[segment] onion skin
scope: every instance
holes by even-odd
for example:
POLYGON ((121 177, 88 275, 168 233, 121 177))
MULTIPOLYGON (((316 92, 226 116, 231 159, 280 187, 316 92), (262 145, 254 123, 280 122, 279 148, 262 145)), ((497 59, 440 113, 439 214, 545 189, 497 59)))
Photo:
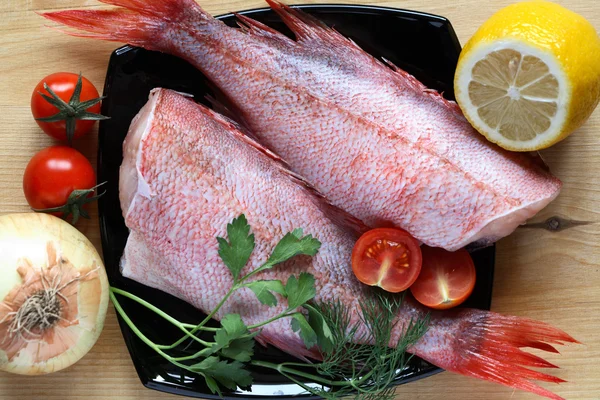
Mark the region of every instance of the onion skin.
POLYGON ((83 234, 62 219, 47 214, 27 213, 0 216, 0 322, 0 355, 0 370, 25 375, 35 375, 51 373, 68 367, 78 361, 93 347, 103 328, 109 300, 108 290, 109 286, 103 262, 95 248, 83 234), (63 287, 58 298, 61 304, 61 319, 45 331, 36 332, 35 338, 27 334, 23 336, 27 341, 16 336, 7 334, 10 323, 23 300, 42 288, 42 273, 46 282, 56 275, 55 288, 63 287), (29 277, 29 284, 23 285, 23 276, 29 277))

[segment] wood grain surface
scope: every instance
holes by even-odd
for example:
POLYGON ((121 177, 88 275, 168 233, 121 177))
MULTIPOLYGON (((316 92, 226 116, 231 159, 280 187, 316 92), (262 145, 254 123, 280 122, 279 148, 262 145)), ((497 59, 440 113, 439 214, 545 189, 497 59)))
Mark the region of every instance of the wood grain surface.
MULTIPOLYGON (((496 311, 547 321, 568 332, 584 344, 560 348, 562 355, 547 355, 548 360, 561 366, 554 374, 569 382, 559 385, 543 384, 567 399, 600 399, 600 246, 600 141, 600 111, 597 110, 586 124, 567 140, 542 153, 553 172, 565 183, 560 196, 533 220, 540 223, 553 216, 587 222, 554 232, 537 228, 522 228, 498 243, 496 273, 492 308, 496 311)), ((54 143, 37 126, 31 115, 29 105, 31 92, 38 81, 46 75, 58 71, 83 72, 98 88, 102 87, 109 56, 116 44, 73 38, 45 27, 45 21, 35 13, 44 10, 75 7, 102 7, 94 0, 1 0, 0 5, 0 214, 29 211, 22 192, 22 174, 29 159, 37 151, 54 143)), ((93 399, 173 399, 177 397, 145 389, 140 383, 120 333, 114 311, 111 306, 104 330, 96 346, 80 362, 64 371, 41 377, 25 377, 0 373, 0 399, 54 399, 58 400, 93 399)), ((536 396, 445 372, 436 376, 402 386, 397 391, 397 399, 460 400, 535 399, 536 396)), ((372 4, 416 10, 442 15, 450 19, 463 44, 494 11, 513 2, 509 0, 399 0, 368 2, 372 4)), ((214 14, 266 6, 261 0, 203 0, 202 7, 214 14)), ((561 0, 557 2, 587 17, 596 29, 600 30, 600 8, 597 0, 561 0)), ((94 208, 91 220, 80 223, 78 227, 100 249, 97 213, 94 208)), ((92 134, 77 142, 76 146, 95 164, 97 135, 95 129, 92 134)))

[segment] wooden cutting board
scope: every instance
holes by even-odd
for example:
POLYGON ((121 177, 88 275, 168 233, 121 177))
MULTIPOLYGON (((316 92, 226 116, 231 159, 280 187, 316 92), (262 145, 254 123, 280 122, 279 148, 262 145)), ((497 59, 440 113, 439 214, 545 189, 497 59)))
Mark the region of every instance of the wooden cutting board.
MULTIPOLYGON (((532 221, 542 222, 553 216, 586 223, 554 232, 539 228, 522 228, 498 243, 493 305, 494 311, 544 320, 563 329, 585 344, 561 348, 562 355, 546 355, 548 360, 563 367, 554 374, 570 382, 559 385, 543 384, 567 399, 600 399, 600 260, 600 140, 600 111, 597 110, 586 124, 572 137, 541 154, 552 170, 565 184, 560 196, 532 221)), ((102 87, 109 56, 116 44, 73 38, 47 28, 44 20, 34 12, 60 8, 94 8, 100 5, 94 0, 2 0, 0 6, 0 214, 29 211, 21 189, 24 168, 32 154, 54 142, 39 130, 31 115, 29 105, 31 92, 38 81, 48 74, 59 71, 83 72, 98 88, 102 87)), ((93 350, 73 367, 50 376, 24 377, 0 373, 0 399, 26 400, 43 398, 61 400, 90 399, 177 399, 173 396, 144 389, 138 379, 120 333, 114 311, 111 307, 102 335, 93 350)), ((499 386, 447 373, 399 387, 396 398, 425 400, 534 399, 538 397, 499 386)), ((514 2, 510 0, 400 0, 396 1, 372 1, 368 3, 417 10, 445 16, 451 21, 463 44, 495 10, 514 2)), ((212 14, 266 6, 261 0, 202 0, 202 6, 212 14)), ((600 30, 600 10, 597 0, 558 0, 561 4, 585 16, 600 30)), ((94 208, 91 220, 80 223, 78 227, 100 249, 97 213, 94 208)), ((95 131, 75 144, 95 165, 97 135, 95 131)), ((343 3, 359 3, 350 0, 343 3)))

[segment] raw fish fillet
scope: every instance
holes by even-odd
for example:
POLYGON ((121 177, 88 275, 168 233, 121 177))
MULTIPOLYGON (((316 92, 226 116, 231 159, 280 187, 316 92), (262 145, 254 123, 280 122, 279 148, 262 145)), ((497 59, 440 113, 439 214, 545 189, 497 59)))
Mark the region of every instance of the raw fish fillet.
MULTIPOLYGON (((257 246, 244 273, 260 265, 285 233, 300 227, 323 243, 316 257, 297 257, 282 265, 255 276, 256 279, 278 279, 285 282, 292 273, 309 272, 316 277, 317 301, 340 301, 351 311, 352 323, 361 323, 357 311, 371 289, 355 280, 350 264, 352 248, 364 225, 328 203, 299 177, 289 171, 277 157, 247 137, 225 118, 181 95, 169 90, 154 89, 147 103, 133 121, 124 144, 124 158, 120 175, 120 193, 121 205, 130 234, 122 262, 123 275, 176 296, 207 312, 213 309, 232 285, 231 275, 219 257, 216 236, 226 236, 226 224, 241 213, 245 214, 255 236, 257 246)), ((428 333, 409 351, 447 370, 496 382, 556 399, 560 397, 534 383, 530 379, 557 382, 561 379, 524 367, 555 367, 542 359, 519 349, 524 346, 555 352, 553 345, 576 341, 567 334, 544 323, 479 310, 463 309, 446 312, 432 312, 428 333)), ((286 309, 285 300, 280 298, 277 306, 270 308, 260 303, 249 289, 240 289, 228 300, 216 317, 220 318, 226 313, 239 313, 247 324, 262 322, 286 309)), ((313 351, 308 351, 286 318, 264 327, 257 339, 264 343, 270 343, 297 357, 319 356, 313 351)), ((402 327, 413 318, 423 317, 427 310, 408 298, 399 311, 393 344, 402 332, 402 327)))
POLYGON ((469 125, 457 105, 424 86, 409 74, 393 66, 385 65, 333 30, 305 14, 272 0, 266 0, 296 35, 297 42, 247 17, 239 16, 241 29, 230 28, 207 14, 192 0, 173 0, 154 2, 139 0, 102 0, 126 8, 103 11, 70 11, 46 13, 45 17, 89 32, 76 35, 126 42, 146 48, 174 54, 187 60, 198 68, 225 94, 237 118, 248 126, 261 143, 276 153, 333 203, 371 226, 393 225, 401 227, 426 244, 453 251, 473 242, 485 245, 505 236, 552 201, 559 193, 561 182, 541 167, 539 159, 526 154, 509 153, 490 143, 469 125))
MULTIPOLYGON (((230 274, 218 256, 217 236, 226 237, 226 225, 241 214, 245 214, 255 236, 256 245, 246 274, 266 260, 277 242, 288 232, 300 227, 323 242, 319 254, 312 261, 298 256, 281 267, 261 274, 259 279, 279 279, 283 270, 286 275, 307 271, 313 274, 320 285, 320 297, 325 300, 341 299, 357 308, 360 299, 347 291, 348 286, 361 293, 361 288, 349 268, 347 274, 337 274, 333 281, 330 269, 349 264, 351 251, 359 231, 364 230, 362 223, 330 205, 303 181, 284 166, 277 157, 247 137, 225 118, 181 95, 169 90, 156 89, 151 92, 148 102, 133 120, 124 144, 119 186, 121 206, 130 233, 121 263, 122 275, 162 290, 210 312, 226 294, 233 282, 230 274)), ((243 289, 234 295, 217 316, 232 312, 240 313, 247 324, 262 322, 284 309, 269 308, 258 302, 251 291, 243 289)), ((298 356, 310 355, 297 335, 291 331, 289 321, 277 321, 264 329, 261 340, 276 344, 285 339, 281 346, 298 356)))

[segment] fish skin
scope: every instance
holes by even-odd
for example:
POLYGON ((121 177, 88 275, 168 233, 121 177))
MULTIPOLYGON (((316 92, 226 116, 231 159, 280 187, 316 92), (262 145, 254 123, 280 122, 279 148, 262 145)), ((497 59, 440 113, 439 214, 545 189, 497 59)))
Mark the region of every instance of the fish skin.
MULTIPOLYGON (((210 312, 231 287, 232 277, 219 258, 216 236, 226 236, 226 224, 241 213, 245 214, 255 236, 256 248, 243 274, 260 265, 283 235, 298 227, 319 239, 323 245, 315 257, 297 257, 254 278, 287 280, 290 275, 308 271, 316 277, 316 301, 340 301, 351 311, 351 324, 362 324, 359 315, 360 305, 370 293, 368 288, 357 281, 351 270, 351 252, 358 233, 365 228, 360 222, 330 204, 304 181, 286 168, 278 158, 239 131, 237 127, 225 118, 181 95, 167 89, 154 89, 148 102, 133 121, 124 144, 124 158, 120 173, 120 197, 126 224, 131 230, 122 262, 123 275, 181 298, 205 312, 210 312)), ((531 347, 553 351, 550 345, 576 341, 564 332, 543 323, 479 310, 464 309, 445 312, 430 312, 407 296, 398 313, 396 328, 392 333, 392 345, 396 342, 409 322, 429 315, 431 319, 426 334, 409 351, 443 368, 530 391, 555 399, 561 398, 533 383, 529 379, 561 382, 556 378, 520 366, 555 367, 542 359, 522 351, 519 347, 531 347)), ((261 322, 286 309, 285 300, 278 296, 278 305, 270 308, 261 304, 249 289, 241 289, 230 298, 216 316, 217 320, 227 313, 239 313, 246 324, 261 322)), ((301 358, 318 356, 315 350, 306 350, 299 336, 291 330, 289 318, 266 325, 257 338, 261 343, 270 343, 291 354, 301 358)), ((366 332, 366 326, 360 325, 360 332, 366 332)))
POLYGON ((174 54, 189 61, 198 68, 221 90, 236 109, 236 115, 264 145, 275 152, 333 203, 371 226, 398 225, 426 244, 453 251, 473 242, 489 244, 508 234, 558 196, 561 182, 539 165, 539 159, 530 155, 508 152, 489 142, 471 127, 456 104, 427 88, 406 72, 375 59, 349 40, 310 17, 274 1, 267 1, 298 37, 295 41, 247 17, 239 16, 242 29, 231 28, 212 18, 191 1, 171 0, 168 11, 137 0, 105 0, 109 4, 143 7, 138 22, 129 30, 127 23, 133 16, 109 14, 125 27, 117 32, 106 32, 90 23, 84 27, 103 39, 122 40, 147 48, 174 54))

